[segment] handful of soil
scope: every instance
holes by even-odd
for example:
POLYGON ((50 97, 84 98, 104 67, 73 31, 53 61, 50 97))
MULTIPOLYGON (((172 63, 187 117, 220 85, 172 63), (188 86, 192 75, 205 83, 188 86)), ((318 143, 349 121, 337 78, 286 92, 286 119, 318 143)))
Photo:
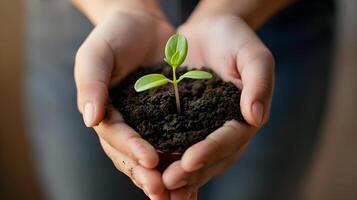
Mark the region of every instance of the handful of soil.
MULTIPOLYGON (((130 74, 116 87, 110 90, 110 96, 111 102, 114 106, 122 115, 126 123, 130 126, 157 149, 166 153, 179 152, 183 152, 192 145, 202 140, 211 133, 220 127, 227 121, 234 119, 240 122, 245 122, 240 110, 240 101, 241 91, 233 84, 222 81, 217 75, 213 73, 213 78, 209 80, 201 80, 185 79, 178 84, 181 103, 181 113, 177 114, 173 85, 170 84, 139 93, 134 90, 135 81, 142 76, 151 73, 159 73, 163 74, 167 77, 172 77, 172 68, 163 64, 164 65, 148 68, 140 68, 130 74)), ((181 66, 177 71, 178 76, 187 72, 187 68, 181 66)))

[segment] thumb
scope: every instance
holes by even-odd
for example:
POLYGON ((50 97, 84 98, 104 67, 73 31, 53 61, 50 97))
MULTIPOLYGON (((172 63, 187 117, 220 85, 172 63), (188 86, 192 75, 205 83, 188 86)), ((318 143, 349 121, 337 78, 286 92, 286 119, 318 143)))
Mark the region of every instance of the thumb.
POLYGON ((242 113, 244 117, 248 123, 257 127, 261 127, 268 119, 270 110, 270 106, 272 98, 272 94, 274 85, 274 59, 270 51, 265 48, 262 44, 253 46, 255 48, 248 48, 241 51, 240 55, 238 55, 242 57, 237 58, 237 62, 238 69, 241 75, 242 83, 243 87, 242 89, 241 102, 240 102, 242 113))
POLYGON ((83 116, 84 121, 87 127, 91 127, 100 123, 104 117, 107 103, 108 101, 108 87, 114 62, 114 58, 112 50, 104 40, 98 37, 98 38, 92 33, 82 45, 78 51, 76 56, 75 69, 75 78, 77 90, 77 101, 78 107, 83 116))

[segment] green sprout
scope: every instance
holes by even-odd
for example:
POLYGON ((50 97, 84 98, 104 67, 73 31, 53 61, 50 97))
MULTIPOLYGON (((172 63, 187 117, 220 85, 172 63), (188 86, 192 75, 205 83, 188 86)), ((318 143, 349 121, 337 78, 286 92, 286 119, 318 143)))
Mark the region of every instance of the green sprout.
POLYGON ((176 69, 185 61, 187 55, 188 49, 187 39, 183 35, 175 34, 170 37, 166 45, 165 50, 165 56, 164 61, 169 64, 172 68, 173 74, 173 80, 170 79, 161 74, 150 74, 143 76, 136 81, 134 87, 137 92, 141 92, 149 89, 157 87, 162 86, 168 83, 172 83, 174 87, 176 102, 177 112, 181 113, 180 102, 178 87, 178 83, 185 78, 198 79, 212 79, 212 74, 208 72, 204 71, 196 70, 189 71, 182 75, 177 79, 176 73, 176 69))

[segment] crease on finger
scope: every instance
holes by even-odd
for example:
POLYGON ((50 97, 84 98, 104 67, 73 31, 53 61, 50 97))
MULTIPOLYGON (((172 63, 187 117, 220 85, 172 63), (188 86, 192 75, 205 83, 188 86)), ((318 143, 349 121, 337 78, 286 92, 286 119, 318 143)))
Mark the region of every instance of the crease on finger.
POLYGON ((211 180, 211 179, 227 170, 237 159, 241 156, 245 149, 245 147, 244 147, 229 157, 226 158, 216 163, 206 167, 202 169, 197 174, 192 174, 190 178, 193 179, 188 181, 192 184, 188 186, 191 187, 193 191, 197 190, 211 180))
POLYGON ((121 114, 116 110, 112 104, 110 104, 107 106, 106 113, 104 120, 98 125, 105 126, 103 127, 108 126, 115 124, 124 123, 124 120, 121 114))
POLYGON ((189 200, 197 200, 198 198, 198 192, 196 191, 194 192, 193 192, 189 198, 189 200))
POLYGON ((182 165, 185 171, 191 172, 196 170, 194 166, 203 165, 211 165, 211 164, 226 158, 230 156, 240 149, 243 145, 249 141, 254 130, 249 126, 241 124, 234 120, 232 120, 227 122, 221 127, 206 137, 206 139, 194 145, 187 150, 183 156, 182 161, 182 165))
POLYGON ((117 151, 108 143, 103 139, 99 137, 100 142, 105 152, 112 161, 117 170, 123 173, 130 178, 135 185, 140 188, 143 189, 143 185, 138 179, 136 176, 136 170, 139 165, 136 161, 132 160, 128 157, 121 153, 117 151), (119 156, 114 154, 120 154, 120 158, 119 156))
POLYGON ((158 156, 154 148, 145 140, 133 129, 128 125, 124 122, 123 118, 120 113, 111 106, 108 110, 107 118, 97 126, 94 128, 99 136, 103 139, 115 149, 124 153, 138 162, 143 166, 147 168, 154 168, 158 164, 159 160, 158 156))

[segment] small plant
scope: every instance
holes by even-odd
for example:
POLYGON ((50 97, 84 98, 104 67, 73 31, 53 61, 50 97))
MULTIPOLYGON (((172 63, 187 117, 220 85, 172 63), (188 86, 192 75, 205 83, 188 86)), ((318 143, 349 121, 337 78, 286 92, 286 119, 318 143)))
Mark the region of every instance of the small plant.
POLYGON ((171 36, 168 41, 165 48, 165 56, 164 61, 169 64, 172 68, 173 74, 173 80, 166 77, 162 74, 149 74, 142 77, 137 80, 134 87, 137 92, 141 92, 149 89, 157 87, 162 86, 168 83, 172 83, 174 87, 176 102, 177 112, 179 113, 181 112, 179 95, 178 87, 178 83, 185 78, 198 79, 211 79, 213 75, 208 72, 196 70, 189 71, 182 75, 177 79, 176 74, 176 70, 185 60, 187 55, 188 49, 187 39, 182 35, 176 34, 171 36))

